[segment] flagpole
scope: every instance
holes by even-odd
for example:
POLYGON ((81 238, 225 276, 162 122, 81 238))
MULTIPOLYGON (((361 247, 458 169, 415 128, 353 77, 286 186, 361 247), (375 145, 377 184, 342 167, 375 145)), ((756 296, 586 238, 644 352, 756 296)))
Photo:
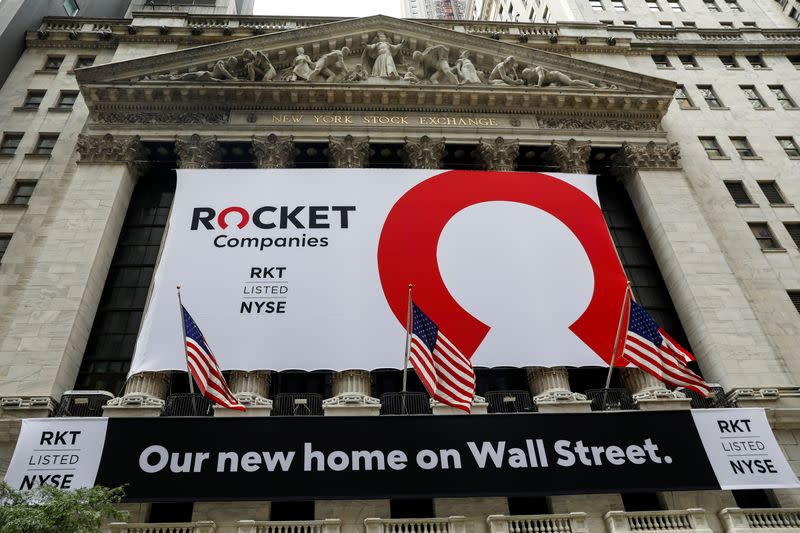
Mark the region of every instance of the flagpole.
POLYGON ((197 416, 197 411, 195 399, 195 394, 192 374, 189 365, 189 361, 188 350, 186 346, 186 332, 183 307, 182 305, 180 289, 180 285, 176 286, 179 305, 180 319, 182 334, 182 343, 184 347, 187 370, 187 375, 189 383, 190 392, 192 396, 193 415, 197 416))
POLYGON ((609 388, 615 361, 625 312, 626 305, 631 292, 631 285, 630 281, 627 281, 619 320, 615 338, 613 351, 604 389, 603 406, 604 410, 608 390, 609 388))
POLYGON ((407 371, 410 353, 411 338, 411 334, 413 326, 412 305, 412 296, 413 284, 408 284, 408 291, 407 313, 406 328, 406 339, 403 372, 402 383, 401 406, 401 413, 405 413, 405 409, 407 386, 407 371))

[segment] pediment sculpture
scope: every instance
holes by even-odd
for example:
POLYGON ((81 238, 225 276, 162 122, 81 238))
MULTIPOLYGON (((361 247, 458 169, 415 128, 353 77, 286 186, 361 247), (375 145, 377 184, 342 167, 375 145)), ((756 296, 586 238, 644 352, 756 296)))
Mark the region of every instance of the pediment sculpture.
POLYGON ((451 62, 451 48, 442 44, 426 43, 422 49, 409 50, 405 38, 395 43, 382 31, 378 31, 373 40, 363 46, 360 57, 351 56, 348 46, 322 53, 315 59, 307 55, 303 46, 296 46, 294 57, 281 59, 278 63, 280 70, 276 70, 269 58, 270 51, 257 51, 247 48, 239 54, 182 72, 152 75, 142 79, 149 81, 175 81, 179 82, 214 81, 313 83, 371 83, 411 84, 476 85, 482 84, 499 86, 541 88, 551 86, 564 87, 616 89, 614 85, 601 85, 540 65, 524 62, 512 55, 482 65, 484 70, 474 63, 475 52, 462 48, 456 60, 451 62))

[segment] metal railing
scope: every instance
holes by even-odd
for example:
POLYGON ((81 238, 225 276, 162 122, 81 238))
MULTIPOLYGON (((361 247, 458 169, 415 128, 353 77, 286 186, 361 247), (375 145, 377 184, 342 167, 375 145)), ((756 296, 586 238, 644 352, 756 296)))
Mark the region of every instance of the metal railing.
POLYGON ((166 400, 164 410, 162 416, 175 417, 198 416, 213 416, 213 402, 200 394, 182 393, 176 393, 168 396, 166 400))
POLYGON ((691 400, 690 404, 692 408, 731 408, 736 407, 736 403, 728 399, 722 387, 714 387, 710 389, 711 395, 707 398, 705 398, 697 392, 687 389, 679 389, 691 400))
POLYGON ((585 392, 587 399, 591 400, 591 411, 598 411, 638 410, 638 408, 631 395, 625 388, 610 388, 608 389, 590 389, 585 392))
POLYGON ((488 413, 507 413, 530 412, 537 412, 537 407, 528 391, 520 390, 512 390, 504 391, 490 391, 486 392, 485 397, 488 404, 488 413))
POLYGON ((431 414, 432 412, 428 395, 422 392, 392 392, 382 394, 380 398, 381 402, 381 415, 401 415, 424 414, 431 414))
POLYGON ((323 416, 322 401, 322 395, 313 393, 281 393, 276 395, 273 405, 272 416, 323 416))
POLYGON ((59 417, 103 417, 103 406, 115 396, 109 392, 97 390, 87 391, 79 391, 72 390, 64 392, 54 416, 59 417))

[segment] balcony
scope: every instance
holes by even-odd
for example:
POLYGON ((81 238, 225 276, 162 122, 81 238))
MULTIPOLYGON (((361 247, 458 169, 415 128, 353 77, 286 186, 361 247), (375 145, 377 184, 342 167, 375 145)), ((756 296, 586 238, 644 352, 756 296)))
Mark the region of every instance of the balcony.
POLYGON ((173 417, 206 416, 213 416, 213 402, 201 394, 181 393, 176 394, 172 394, 167 397, 162 416, 173 417))
POLYGON ((462 516, 452 516, 448 518, 427 518, 405 519, 391 519, 369 518, 365 519, 365 533, 466 533, 466 527, 467 519, 462 516))
POLYGON ((318 394, 308 393, 282 393, 276 395, 273 405, 274 407, 272 413, 273 416, 323 416, 322 400, 322 396, 318 394))
POLYGON ((712 533, 708 523, 705 509, 695 508, 696 509, 661 511, 651 511, 637 512, 615 511, 607 512, 604 516, 608 533, 654 532, 669 533, 691 532, 704 533, 712 533))
POLYGON ((99 417, 103 416, 103 406, 115 396, 109 392, 97 390, 83 391, 72 390, 64 392, 62 396, 57 410, 54 415, 56 417, 99 417))
POLYGON ((197 521, 199 522, 167 523, 127 523, 117 522, 109 524, 108 529, 109 533, 215 533, 216 529, 216 523, 209 521, 197 521))
POLYGON ((608 389, 590 389, 585 392, 586 397, 591 401, 591 411, 608 411, 631 410, 637 410, 638 408, 631 395, 625 388, 610 388, 608 389))
POLYGON ((800 508, 766 509, 751 509, 727 508, 718 512, 726 533, 748 533, 757 531, 767 533, 784 533, 788 531, 797 531, 800 527, 800 508))
POLYGON ((586 523, 586 513, 578 512, 563 514, 531 515, 517 515, 513 516, 497 515, 492 515, 486 518, 490 533, 584 533, 588 531, 586 523))
POLYGON ((504 391, 488 391, 485 396, 488 404, 488 413, 515 413, 536 412, 537 408, 529 392, 521 390, 512 390, 504 391))
POLYGON ((423 414, 431 414, 432 411, 428 394, 420 392, 392 392, 382 394, 380 398, 381 404, 380 415, 400 415, 423 414))

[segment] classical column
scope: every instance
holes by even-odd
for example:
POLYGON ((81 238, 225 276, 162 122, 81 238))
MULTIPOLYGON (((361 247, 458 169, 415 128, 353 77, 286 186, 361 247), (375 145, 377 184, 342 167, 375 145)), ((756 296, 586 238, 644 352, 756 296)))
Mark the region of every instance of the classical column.
POLYGON ((560 172, 585 174, 588 173, 588 162, 591 150, 591 143, 588 141, 580 142, 570 138, 568 141, 552 141, 550 147, 544 154, 544 159, 558 166, 560 172))
POLYGON ((554 367, 550 368, 540 367, 527 367, 528 383, 539 412, 589 411, 591 407, 591 403, 585 395, 571 391, 569 381, 568 372, 565 367, 554 367))
POLYGON ((177 163, 179 168, 184 169, 202 169, 213 168, 218 165, 221 157, 221 150, 216 136, 203 136, 196 134, 186 137, 175 137, 175 148, 178 159, 177 163))
POLYGON ((479 141, 479 153, 486 170, 505 171, 513 171, 515 167, 515 161, 519 153, 519 145, 518 141, 508 141, 501 137, 491 140, 485 140, 481 138, 479 141))
POLYGON ((618 368, 614 371, 619 371, 622 382, 641 410, 657 410, 690 409, 690 400, 684 393, 667 389, 665 384, 648 373, 635 367, 618 368))
POLYGON ((245 412, 214 406, 214 416, 222 417, 243 416, 270 416, 273 403, 269 398, 270 372, 265 370, 258 371, 232 371, 228 383, 230 389, 239 402, 247 408, 245 412))
MULTIPOLYGON (((380 411, 380 400, 371 397, 371 383, 370 372, 366 370, 353 369, 333 373, 332 380, 333 397, 323 400, 323 408, 326 416, 345 416, 378 415, 380 411)), ((343 137, 329 137, 329 163, 332 168, 363 168, 368 165, 369 153, 369 138, 347 135, 343 137)))
POLYGON ((294 165, 295 153, 294 139, 293 136, 278 136, 272 134, 262 137, 252 136, 252 152, 256 159, 256 166, 259 168, 289 168, 294 165))
POLYGON ((343 137, 329 137, 329 166, 336 168, 364 168, 368 166, 369 154, 369 137, 354 137, 350 134, 343 137))
POLYGON ((623 180, 698 362, 707 382, 718 382, 726 389, 792 386, 793 377, 787 366, 795 363, 782 358, 765 334, 739 279, 731 268, 687 178, 680 166, 680 150, 677 143, 626 143, 613 158, 613 169, 623 180), (720 317, 720 309, 724 309, 724 317, 720 317))
POLYGON ((432 139, 426 135, 416 140, 410 140, 407 136, 405 140, 404 153, 407 164, 410 168, 421 169, 437 169, 441 168, 443 158, 445 149, 445 138, 432 139))

